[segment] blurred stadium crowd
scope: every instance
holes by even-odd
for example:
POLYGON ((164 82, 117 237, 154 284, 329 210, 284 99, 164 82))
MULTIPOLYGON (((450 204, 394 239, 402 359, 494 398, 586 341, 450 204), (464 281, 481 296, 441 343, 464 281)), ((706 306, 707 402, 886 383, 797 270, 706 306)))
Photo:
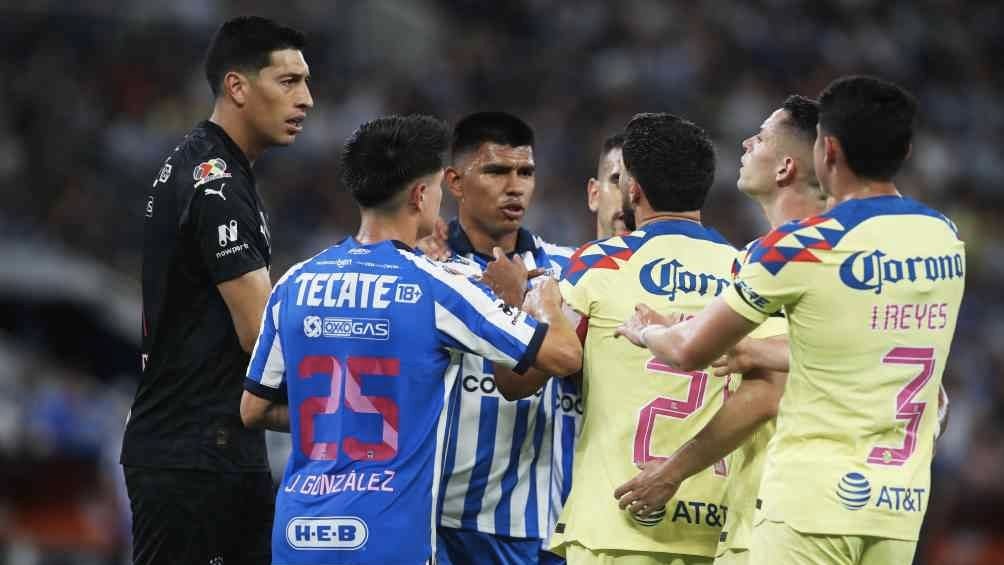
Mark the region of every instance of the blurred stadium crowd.
POLYGON ((557 244, 576 245, 593 238, 593 220, 585 206, 585 188, 604 137, 618 130, 637 111, 668 111, 684 115, 711 131, 718 149, 718 173, 704 220, 740 246, 767 228, 759 211, 734 189, 743 139, 790 93, 814 95, 831 79, 845 73, 875 73, 913 90, 921 104, 921 123, 908 170, 897 179, 902 191, 948 213, 968 244, 967 292, 945 382, 951 398, 951 423, 937 450, 934 486, 918 563, 962 565, 1004 562, 1004 303, 1004 176, 1001 147, 1004 143, 1004 4, 994 1, 969 2, 886 0, 711 2, 701 4, 647 0, 509 1, 345 1, 107 0, 84 3, 41 0, 0 8, 0 75, 0 258, 0 562, 26 564, 122 563, 127 556, 128 512, 117 461, 122 429, 138 370, 140 246, 144 190, 175 142, 211 109, 211 95, 202 74, 201 55, 217 24, 239 12, 264 15, 306 30, 315 104, 294 147, 269 152, 255 168, 271 217, 275 274, 356 228, 356 209, 340 186, 337 156, 344 138, 359 124, 380 114, 422 112, 453 120, 471 111, 504 108, 536 127, 537 192, 525 224, 557 244))

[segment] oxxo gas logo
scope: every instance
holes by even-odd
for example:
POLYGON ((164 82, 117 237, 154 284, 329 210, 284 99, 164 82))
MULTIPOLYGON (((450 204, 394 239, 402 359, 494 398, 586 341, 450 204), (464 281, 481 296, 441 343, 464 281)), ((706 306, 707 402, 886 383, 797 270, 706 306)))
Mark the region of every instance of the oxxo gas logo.
POLYGON ((933 282, 941 280, 961 279, 964 275, 964 259, 960 254, 937 256, 918 256, 902 258, 892 258, 879 249, 869 253, 861 251, 851 254, 840 266, 839 275, 842 282, 852 289, 870 291, 880 295, 886 284, 911 283, 922 280, 933 282))
POLYGON ((859 510, 867 505, 870 499, 871 493, 871 486, 866 477, 859 473, 851 472, 844 475, 837 485, 836 494, 842 505, 849 510, 859 510))
POLYGON ((731 285, 730 281, 707 273, 697 273, 689 271, 681 262, 674 258, 661 258, 650 261, 642 267, 639 276, 642 287, 649 293, 659 296, 664 296, 670 301, 675 301, 679 292, 685 294, 696 292, 702 297, 711 292, 716 297, 731 285))
POLYGON ((294 518, 288 522, 286 529, 286 538, 289 545, 296 549, 307 550, 354 550, 363 546, 368 538, 368 528, 365 522, 356 517, 346 516, 336 517, 302 518, 294 518))

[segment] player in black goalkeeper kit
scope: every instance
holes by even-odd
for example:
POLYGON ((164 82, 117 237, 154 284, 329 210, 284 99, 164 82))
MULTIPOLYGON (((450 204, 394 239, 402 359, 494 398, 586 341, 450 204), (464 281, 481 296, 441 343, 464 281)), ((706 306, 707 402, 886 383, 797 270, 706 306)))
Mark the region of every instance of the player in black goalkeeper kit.
POLYGON ((149 190, 145 207, 143 269, 143 373, 125 430, 122 458, 133 517, 133 560, 135 564, 268 565, 274 498, 263 431, 244 429, 239 414, 243 380, 271 286, 269 275, 270 246, 267 217, 256 189, 251 164, 270 146, 291 144, 301 129, 306 112, 313 104, 307 84, 309 71, 302 54, 304 35, 263 18, 241 17, 224 23, 213 38, 206 57, 206 75, 216 99, 212 117, 196 126, 167 158, 149 190))

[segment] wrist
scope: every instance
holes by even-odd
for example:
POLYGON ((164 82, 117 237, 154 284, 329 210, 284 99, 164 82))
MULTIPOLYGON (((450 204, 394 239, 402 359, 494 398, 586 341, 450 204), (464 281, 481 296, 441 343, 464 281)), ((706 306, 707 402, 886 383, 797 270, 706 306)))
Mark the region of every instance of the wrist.
POLYGON ((653 324, 649 324, 642 328, 639 334, 639 338, 641 342, 644 347, 649 348, 648 336, 649 336, 652 330, 655 330, 661 327, 653 324))

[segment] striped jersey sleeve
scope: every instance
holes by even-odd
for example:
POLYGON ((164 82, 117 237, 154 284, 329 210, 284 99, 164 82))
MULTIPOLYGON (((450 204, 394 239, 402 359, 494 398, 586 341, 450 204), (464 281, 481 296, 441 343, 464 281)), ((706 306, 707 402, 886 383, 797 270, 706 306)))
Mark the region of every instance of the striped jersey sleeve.
POLYGON ((490 361, 512 368, 517 372, 523 372, 533 364, 547 329, 547 324, 540 323, 519 309, 508 306, 484 285, 466 276, 452 272, 424 257, 412 257, 412 262, 428 275, 434 300, 436 329, 445 347, 463 352, 476 354, 490 361))

